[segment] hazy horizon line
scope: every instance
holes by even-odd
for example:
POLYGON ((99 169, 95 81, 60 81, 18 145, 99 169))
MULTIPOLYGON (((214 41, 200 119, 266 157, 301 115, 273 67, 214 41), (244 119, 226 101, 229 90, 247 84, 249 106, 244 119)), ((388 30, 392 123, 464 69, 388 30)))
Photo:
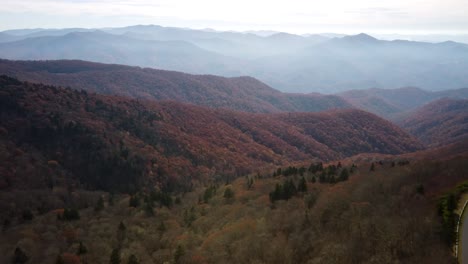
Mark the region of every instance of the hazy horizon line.
POLYGON ((155 24, 140 24, 131 24, 119 26, 104 26, 88 27, 84 26, 62 27, 12 27, 2 28, 0 25, 0 32, 27 30, 53 30, 76 29, 84 29, 88 30, 97 29, 95 30, 104 29, 114 29, 139 26, 158 26, 166 28, 174 28, 190 30, 210 31, 219 32, 229 32, 244 33, 261 32, 282 33, 286 33, 304 36, 302 35, 319 34, 317 35, 326 34, 349 35, 355 35, 363 33, 370 35, 390 35, 413 36, 435 36, 439 35, 448 36, 459 36, 468 35, 468 31, 451 31, 411 30, 332 30, 321 30, 301 31, 276 29, 260 28, 255 28, 247 29, 245 28, 241 29, 213 27, 196 27, 178 26, 155 24))

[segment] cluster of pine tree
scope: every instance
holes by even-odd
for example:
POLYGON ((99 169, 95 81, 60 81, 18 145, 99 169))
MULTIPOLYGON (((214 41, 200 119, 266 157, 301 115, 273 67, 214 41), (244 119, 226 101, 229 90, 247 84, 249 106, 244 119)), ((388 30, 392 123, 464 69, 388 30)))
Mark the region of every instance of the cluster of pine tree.
POLYGON ((298 193, 302 193, 307 192, 307 185, 306 181, 304 177, 303 176, 299 182, 298 186, 296 186, 294 182, 291 178, 284 181, 283 184, 276 184, 275 189, 274 191, 270 192, 269 197, 270 197, 270 201, 273 203, 278 200, 288 200, 298 193))
POLYGON ((280 176, 286 176, 297 175, 304 176, 307 171, 309 175, 309 180, 314 183, 318 181, 320 183, 335 183, 348 180, 349 177, 354 171, 357 167, 353 164, 350 169, 346 168, 342 166, 341 161, 336 165, 333 164, 326 167, 324 167, 322 162, 312 163, 307 170, 305 167, 299 167, 290 166, 284 169, 279 168, 273 173, 273 177, 280 176))
POLYGON ((73 208, 65 208, 63 214, 60 214, 56 217, 60 220, 69 221, 75 220, 79 220, 80 218, 79 212, 77 209, 73 208))

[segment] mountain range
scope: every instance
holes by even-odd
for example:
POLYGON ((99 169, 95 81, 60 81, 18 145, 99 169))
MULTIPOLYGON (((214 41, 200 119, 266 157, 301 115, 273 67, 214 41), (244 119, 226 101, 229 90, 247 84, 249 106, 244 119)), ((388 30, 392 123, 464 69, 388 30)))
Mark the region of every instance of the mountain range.
POLYGON ((12 31, 1 32, 0 43, 0 57, 7 59, 77 59, 108 63, 115 63, 180 71, 197 74, 214 74, 229 77, 246 75, 254 77, 281 91, 306 93, 313 92, 331 93, 352 89, 383 88, 394 88, 412 86, 435 91, 462 88, 468 86, 468 45, 454 42, 430 43, 398 40, 392 41, 379 40, 365 34, 330 38, 320 35, 311 35, 303 36, 285 33, 276 33, 265 36, 249 33, 196 30, 155 26, 132 26, 123 28, 101 29, 79 29, 12 31))
POLYGON ((122 28, 45 30, 29 29, 0 32, 0 238, 0 263, 416 263, 456 263, 452 249, 458 240, 459 207, 468 188, 468 130, 467 45, 453 42, 431 43, 404 41, 382 41, 368 35, 297 35, 271 31, 227 32, 146 26, 134 26, 122 28))
POLYGON ((374 113, 391 120, 401 119, 411 111, 433 101, 444 98, 460 99, 464 99, 468 98, 468 88, 439 91, 429 91, 414 87, 402 87, 404 88, 392 89, 379 89, 351 90, 335 94, 347 101, 355 107, 374 113))
POLYGON ((334 95, 282 93, 251 77, 234 77, 228 78, 210 75, 193 75, 180 72, 160 70, 145 68, 95 63, 83 61, 16 61, 0 60, 0 74, 12 76, 24 81, 34 82, 85 90, 103 94, 126 96, 139 99, 158 100, 172 100, 204 106, 254 112, 315 112, 337 108, 350 108, 351 104, 339 97, 334 95))
MULTIPOLYGON (((189 186, 190 182, 220 175, 235 177, 275 166, 316 159, 327 160, 368 152, 395 154, 418 150, 424 148, 420 142, 390 122, 364 111, 351 109, 314 113, 295 113, 259 114, 208 108, 175 102, 138 100, 115 96, 103 95, 39 84, 23 83, 4 75, 0 80, 0 93, 1 133, 2 145, 6 146, 2 161, 3 186, 8 187, 20 178, 21 173, 29 174, 29 167, 35 174, 44 172, 45 163, 55 164, 56 168, 88 188, 128 190, 149 182, 158 183, 169 189, 176 185, 189 186), (20 153, 35 153, 27 164, 13 162, 20 153)), ((35 182, 47 183, 47 173, 36 177, 35 182)))
POLYGON ((83 61, 70 60, 50 61, 18 61, 0 60, 0 74, 9 75, 24 81, 80 89, 101 94, 125 96, 130 98, 156 101, 169 100, 213 108, 226 109, 255 113, 308 112, 317 112, 336 109, 348 109, 355 108, 370 112, 391 121, 395 122, 414 136, 420 139, 428 146, 435 146, 456 141, 460 135, 456 133, 443 133, 436 137, 429 137, 414 127, 421 123, 419 119, 424 116, 427 123, 439 119, 431 131, 446 131, 437 125, 455 124, 464 118, 463 111, 454 112, 438 117, 427 111, 440 103, 446 104, 448 99, 459 99, 468 98, 468 89, 447 90, 435 92, 413 87, 408 87, 396 89, 380 89, 352 90, 332 95, 283 93, 251 77, 232 77, 228 78, 211 75, 195 75, 172 71, 159 70, 121 65, 95 63, 83 61), (439 122, 445 118, 444 122, 439 122))

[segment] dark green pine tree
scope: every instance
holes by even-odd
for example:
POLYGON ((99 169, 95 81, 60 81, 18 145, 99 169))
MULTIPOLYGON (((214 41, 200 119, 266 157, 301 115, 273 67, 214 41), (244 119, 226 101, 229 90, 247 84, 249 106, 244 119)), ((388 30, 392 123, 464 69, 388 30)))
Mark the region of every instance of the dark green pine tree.
POLYGON ((324 170, 323 169, 319 177, 319 182, 322 183, 323 183, 327 182, 326 174, 324 170))
POLYGON ((62 256, 60 254, 57 258, 55 263, 58 264, 65 264, 65 263, 62 256))
POLYGON ((113 249, 110 257, 110 264, 120 264, 121 262, 120 254, 120 250, 116 248, 117 249, 113 249))
POLYGON ((126 236, 126 227, 122 221, 119 224, 117 232, 117 239, 119 243, 120 246, 122 244, 126 236))
POLYGON ((34 217, 33 212, 32 214, 31 210, 27 209, 25 209, 22 214, 22 216, 24 220, 28 220, 29 221, 33 219, 34 217))
POLYGON ((112 193, 110 193, 108 197, 108 204, 109 206, 113 206, 114 204, 114 194, 112 193))
POLYGON ((292 179, 288 179, 283 185, 283 195, 282 199, 288 200, 297 193, 297 189, 292 179))
POLYGON ((144 210, 147 216, 152 217, 150 216, 154 216, 154 210, 151 202, 147 202, 145 205, 144 210))
POLYGON ((139 206, 140 204, 140 200, 138 196, 136 195, 132 195, 130 198, 129 202, 129 206, 131 207, 135 207, 135 208, 139 206))
POLYGON ((96 204, 94 209, 95 209, 96 212, 102 211, 104 208, 104 201, 102 197, 103 196, 100 196, 96 204))
POLYGON ((21 264, 26 263, 29 259, 29 258, 26 254, 21 248, 17 247, 14 252, 13 259, 12 263, 15 264, 21 264))
POLYGON ((270 198, 270 200, 273 204, 276 200, 278 200, 282 199, 282 193, 283 193, 282 189, 283 189, 281 185, 277 183, 275 187, 275 190, 269 194, 270 198))
POLYGON ((79 246, 77 251, 77 255, 82 255, 87 253, 88 251, 86 246, 81 242, 80 241, 79 246))
POLYGON ((348 180, 349 176, 349 174, 348 170, 345 168, 341 171, 339 179, 340 181, 344 181, 348 180))
POLYGON ((176 250, 174 254, 174 262, 177 263, 181 263, 181 259, 185 254, 185 252, 182 246, 180 245, 178 245, 176 250))
POLYGON ((302 177, 299 182, 298 189, 299 192, 307 192, 307 185, 306 181, 304 177, 302 177))
POLYGON ((225 199, 229 200, 233 198, 234 198, 234 193, 230 187, 227 187, 225 190, 224 195, 223 195, 225 199))
POLYGON ((138 264, 140 263, 137 258, 133 253, 132 256, 131 254, 128 260, 128 264, 138 264))

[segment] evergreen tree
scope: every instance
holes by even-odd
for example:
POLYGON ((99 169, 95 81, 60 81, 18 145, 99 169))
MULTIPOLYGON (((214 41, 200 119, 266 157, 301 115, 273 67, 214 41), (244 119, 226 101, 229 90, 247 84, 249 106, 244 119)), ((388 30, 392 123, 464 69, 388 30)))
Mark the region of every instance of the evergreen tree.
POLYGON ((317 166, 317 171, 323 171, 323 164, 321 161, 317 166))
POLYGON ((277 177, 278 176, 282 175, 282 169, 280 168, 278 168, 276 172, 277 177))
POLYGON ((122 243, 125 238, 126 227, 122 221, 119 224, 117 232, 117 239, 119 243, 119 244, 123 244, 122 243))
POLYGON ((77 255, 82 255, 87 253, 88 251, 86 246, 83 246, 85 245, 81 242, 80 241, 79 246, 77 251, 77 255))
POLYGON ((297 193, 297 189, 292 179, 290 179, 286 181, 285 182, 283 185, 283 195, 282 199, 288 200, 294 195, 297 193))
POLYGON ((195 208, 193 207, 192 206, 190 210, 185 209, 187 210, 184 211, 184 221, 187 226, 190 227, 192 223, 196 220, 195 208))
POLYGON ((254 181, 253 178, 249 177, 247 177, 247 186, 249 190, 250 190, 253 185, 254 181))
POLYGON ((22 218, 25 220, 29 221, 33 219, 34 217, 33 212, 32 214, 31 210, 27 209, 25 209, 22 214, 22 218))
POLYGON ((114 204, 114 194, 112 193, 110 193, 108 198, 108 202, 109 206, 113 206, 114 204))
POLYGON ((181 262, 181 258, 185 255, 185 252, 182 246, 180 245, 178 245, 176 250, 174 254, 174 261, 175 263, 179 263, 181 262))
POLYGON ((113 249, 110 257, 110 264, 120 264, 121 262, 120 254, 120 250, 116 248, 117 249, 113 249))
POLYGON ((58 264, 65 264, 64 260, 63 259, 62 255, 59 255, 59 257, 58 255, 55 263, 58 264))
POLYGON ((104 208, 104 201, 102 197, 103 196, 100 196, 95 206, 94 210, 97 212, 102 211, 104 208))
POLYGON ((160 204, 165 207, 170 208, 172 207, 173 201, 172 197, 169 193, 163 192, 161 193, 160 194, 160 204))
POLYGON ((328 176, 331 176, 336 174, 337 167, 335 165, 331 165, 327 167, 327 172, 328 176))
POLYGON ((298 189, 299 192, 307 192, 307 185, 306 181, 304 177, 302 177, 299 182, 298 189))
POLYGON ((151 202, 147 201, 149 202, 145 203, 145 205, 144 210, 147 216, 154 216, 154 210, 151 202))
POLYGON ((140 263, 137 258, 133 253, 132 256, 131 254, 128 260, 128 264, 138 264, 140 263))
POLYGON ((301 176, 303 176, 306 170, 306 168, 305 167, 301 167, 299 170, 300 177, 301 176))
POLYGON ((67 221, 78 220, 80 219, 79 211, 77 209, 71 208, 65 208, 63 214, 61 217, 59 216, 58 215, 59 219, 67 221))
POLYGON ((274 191, 270 193, 270 200, 272 203, 278 200, 282 199, 282 195, 283 191, 282 190, 282 186, 280 184, 276 184, 275 189, 274 191))
POLYGON ((167 228, 164 223, 164 221, 161 221, 161 222, 157 229, 158 229, 159 232, 162 233, 166 231, 167 229, 167 228))
POLYGON ((204 193, 203 197, 203 201, 206 203, 208 203, 208 202, 216 193, 216 188, 215 186, 211 186, 207 188, 204 193))
POLYGON ((326 182, 327 180, 326 176, 325 171, 322 171, 322 172, 319 177, 319 182, 322 183, 326 182))
POLYGON ((140 200, 138 196, 136 195, 132 195, 130 198, 129 202, 129 206, 131 207, 135 207, 135 208, 139 206, 140 204, 140 200))
POLYGON ((125 224, 121 221, 119 224, 118 230, 121 232, 125 232, 126 228, 125 224))
POLYGON ((416 192, 422 195, 424 195, 425 192, 424 187, 422 184, 419 184, 416 188, 416 192))
POLYGON ((29 258, 26 254, 21 248, 17 247, 14 252, 13 259, 13 264, 21 264, 26 263, 29 259, 29 258))
POLYGON ((345 181, 348 180, 349 176, 349 173, 347 169, 345 168, 344 167, 340 174, 339 180, 341 181, 345 181))
POLYGON ((234 193, 230 187, 227 187, 225 190, 224 195, 223 195, 225 199, 229 200, 233 198, 234 198, 234 193))

